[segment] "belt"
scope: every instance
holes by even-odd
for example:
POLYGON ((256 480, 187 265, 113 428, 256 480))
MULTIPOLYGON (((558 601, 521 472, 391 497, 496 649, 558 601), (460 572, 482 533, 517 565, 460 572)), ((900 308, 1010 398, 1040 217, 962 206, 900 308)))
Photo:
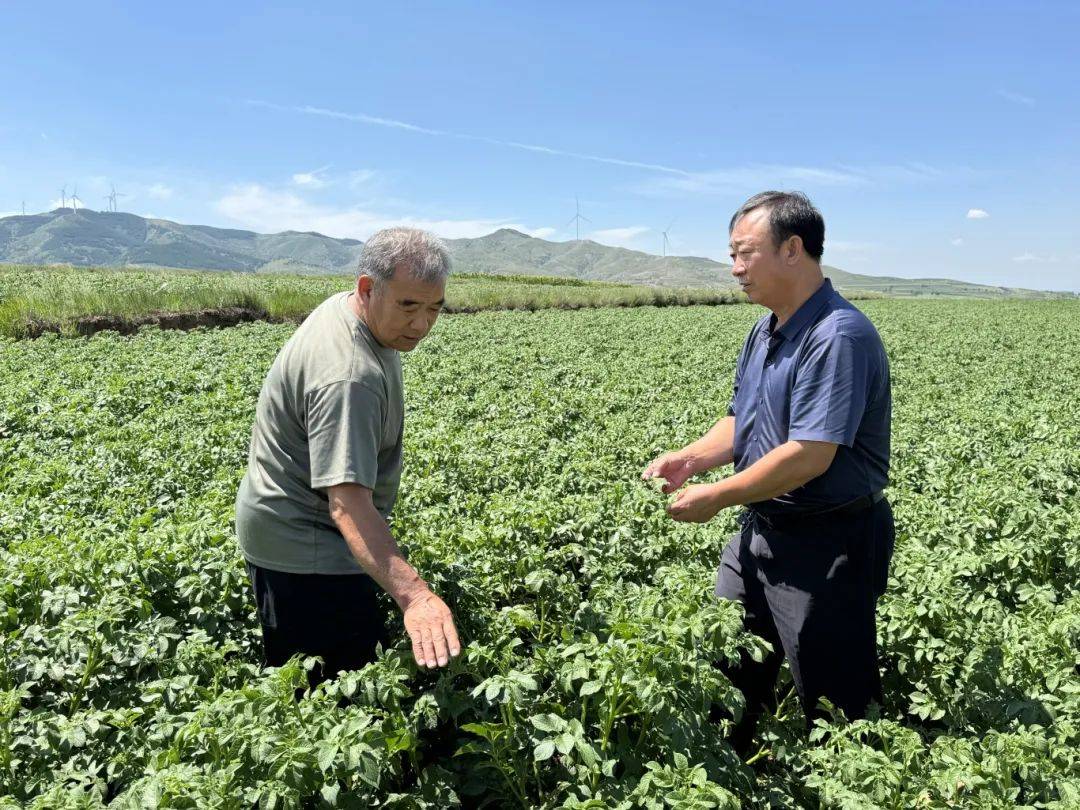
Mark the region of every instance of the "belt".
POLYGON ((747 506, 748 517, 756 517, 762 519, 767 525, 785 525, 804 520, 815 520, 823 518, 844 517, 863 512, 883 500, 885 496, 883 491, 879 490, 872 493, 861 496, 845 503, 818 510, 792 510, 788 511, 772 510, 764 510, 751 506, 747 506))

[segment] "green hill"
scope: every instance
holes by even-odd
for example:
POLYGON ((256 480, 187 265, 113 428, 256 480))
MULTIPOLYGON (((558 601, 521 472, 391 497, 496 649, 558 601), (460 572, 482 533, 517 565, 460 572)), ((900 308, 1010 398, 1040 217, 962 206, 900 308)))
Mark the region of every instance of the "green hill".
MULTIPOLYGON (((301 274, 353 273, 363 242, 351 239, 337 239, 310 232, 288 231, 274 234, 182 224, 125 213, 63 208, 40 214, 0 218, 0 262, 29 265, 65 264, 106 267, 161 267, 229 271, 301 274)), ((479 238, 446 240, 458 272, 507 275, 544 276, 671 288, 735 289, 729 265, 702 257, 657 255, 599 244, 588 240, 553 242, 504 228, 479 238)), ((1053 294, 940 279, 909 279, 860 275, 827 266, 826 272, 841 289, 900 296, 1027 297, 1060 297, 1053 294)))

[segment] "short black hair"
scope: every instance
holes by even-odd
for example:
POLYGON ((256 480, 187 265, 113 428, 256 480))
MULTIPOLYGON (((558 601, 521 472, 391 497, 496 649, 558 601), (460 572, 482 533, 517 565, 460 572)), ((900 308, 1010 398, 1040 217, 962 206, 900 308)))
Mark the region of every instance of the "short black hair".
POLYGON ((792 236, 799 236, 808 255, 819 263, 823 254, 825 227, 823 217, 805 194, 798 192, 764 191, 749 198, 733 215, 729 224, 729 236, 738 221, 749 212, 761 208, 768 208, 770 233, 775 247, 792 236))

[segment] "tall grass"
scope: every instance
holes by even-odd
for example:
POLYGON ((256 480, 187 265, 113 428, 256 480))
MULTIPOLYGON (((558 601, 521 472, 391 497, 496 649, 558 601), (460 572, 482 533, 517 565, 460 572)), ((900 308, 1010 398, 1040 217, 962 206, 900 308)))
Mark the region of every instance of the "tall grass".
MULTIPOLYGON (((187 271, 189 270, 88 268, 64 266, 0 265, 0 334, 17 337, 48 331, 75 332, 79 321, 94 316, 108 316, 136 321, 160 314, 243 308, 271 320, 301 319, 330 294, 352 287, 353 277, 187 271)), ((545 277, 463 274, 452 276, 447 292, 449 313, 497 309, 529 309, 737 303, 746 300, 740 293, 728 290, 687 290, 645 287, 545 277)))

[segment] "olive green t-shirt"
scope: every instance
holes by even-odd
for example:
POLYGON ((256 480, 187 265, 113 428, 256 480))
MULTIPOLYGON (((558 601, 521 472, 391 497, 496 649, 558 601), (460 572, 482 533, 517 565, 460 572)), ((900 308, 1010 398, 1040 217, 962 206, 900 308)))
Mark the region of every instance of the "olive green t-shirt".
POLYGON ((264 382, 257 405, 246 473, 236 498, 236 530, 243 556, 260 567, 292 573, 342 574, 363 573, 330 516, 326 488, 341 483, 357 483, 372 490, 375 508, 387 518, 395 501, 401 473, 404 406, 399 352, 380 345, 351 307, 350 292, 332 295, 312 312, 279 352, 264 382))

